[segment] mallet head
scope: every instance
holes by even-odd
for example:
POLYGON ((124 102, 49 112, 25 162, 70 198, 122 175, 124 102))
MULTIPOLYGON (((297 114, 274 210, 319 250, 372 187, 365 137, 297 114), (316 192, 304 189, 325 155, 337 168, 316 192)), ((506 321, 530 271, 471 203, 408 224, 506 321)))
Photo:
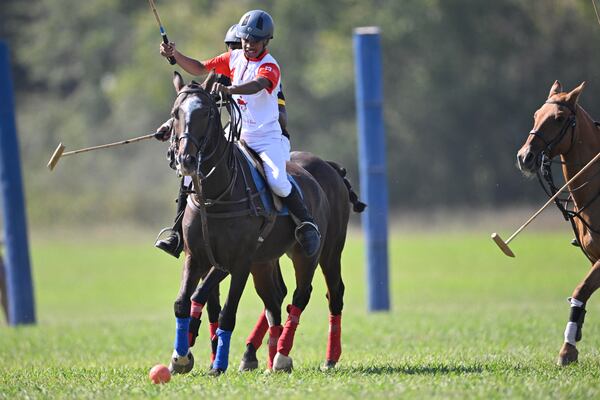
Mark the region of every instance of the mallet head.
POLYGON ((514 253, 512 251, 508 246, 508 245, 496 232, 492 233, 491 237, 493 240, 498 246, 502 251, 505 254, 510 257, 515 257, 514 253))
POLYGON ((47 165, 50 170, 52 171, 55 167, 63 153, 65 149, 65 146, 61 143, 60 142, 50 159, 47 165))

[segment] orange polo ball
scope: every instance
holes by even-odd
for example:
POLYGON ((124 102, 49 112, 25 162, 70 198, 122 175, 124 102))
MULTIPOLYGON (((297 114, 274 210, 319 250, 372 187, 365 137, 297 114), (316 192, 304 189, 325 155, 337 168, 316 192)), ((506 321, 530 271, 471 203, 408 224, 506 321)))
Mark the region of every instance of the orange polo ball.
POLYGON ((171 374, 167 366, 161 364, 157 364, 150 370, 149 375, 150 380, 155 384, 160 384, 169 382, 171 378, 171 374))

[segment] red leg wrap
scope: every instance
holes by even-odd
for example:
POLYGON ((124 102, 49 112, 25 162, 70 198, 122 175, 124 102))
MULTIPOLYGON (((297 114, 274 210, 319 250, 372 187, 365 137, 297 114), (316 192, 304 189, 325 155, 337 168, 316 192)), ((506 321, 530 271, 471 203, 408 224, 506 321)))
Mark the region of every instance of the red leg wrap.
POLYGON ((209 330, 210 340, 211 340, 215 339, 216 335, 216 332, 218 328, 218 322, 213 322, 215 323, 209 323, 209 330))
POLYGON ((277 352, 278 342, 283 330, 283 326, 279 325, 270 327, 269 328, 268 355, 267 366, 268 369, 272 369, 273 365, 273 360, 277 352))
POLYGON ((256 324, 248 337, 246 341, 246 345, 251 343, 254 347, 257 351, 262 344, 262 343, 267 332, 269 328, 267 319, 265 315, 265 311, 263 310, 256 324))
POLYGON ((211 343, 211 365, 214 361, 216 356, 216 347, 214 344, 218 339, 216 333, 216 332, 218 328, 218 322, 213 322, 215 323, 209 323, 209 332, 211 343))
POLYGON ((198 303, 194 301, 191 302, 191 307, 190 314, 192 318, 200 318, 204 305, 205 304, 198 303))
POLYGON ((341 355, 342 350, 341 343, 341 314, 339 315, 329 315, 329 333, 326 354, 326 361, 333 361, 337 363, 341 355))
POLYGON ((296 329, 299 324, 300 315, 302 311, 297 307, 293 305, 288 305, 288 317, 286 322, 282 333, 278 342, 277 352, 278 352, 286 356, 288 356, 293 344, 294 337, 296 329))

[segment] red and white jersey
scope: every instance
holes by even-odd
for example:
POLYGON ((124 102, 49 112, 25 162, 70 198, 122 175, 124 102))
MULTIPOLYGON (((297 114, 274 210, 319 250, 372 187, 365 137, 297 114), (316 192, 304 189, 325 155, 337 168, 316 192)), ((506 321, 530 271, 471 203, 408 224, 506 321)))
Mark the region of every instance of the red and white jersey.
POLYGON ((270 137, 277 138, 281 137, 281 128, 278 121, 279 116, 277 90, 280 84, 280 69, 275 59, 265 50, 259 58, 249 59, 245 56, 243 50, 237 49, 220 55, 203 63, 208 70, 215 69, 216 72, 229 76, 233 85, 240 85, 251 81, 260 76, 268 79, 271 83, 271 87, 250 95, 232 95, 242 113, 242 126, 241 135, 243 139, 250 141, 269 138, 270 137))

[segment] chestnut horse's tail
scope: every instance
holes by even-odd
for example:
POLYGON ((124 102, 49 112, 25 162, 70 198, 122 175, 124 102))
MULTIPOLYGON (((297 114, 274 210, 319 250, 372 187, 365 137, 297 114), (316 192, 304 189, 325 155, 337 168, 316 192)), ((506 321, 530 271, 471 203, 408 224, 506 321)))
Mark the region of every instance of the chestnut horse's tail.
POLYGON ((357 194, 354 191, 349 181, 346 177, 346 169, 341 166, 335 162, 331 161, 326 161, 332 168, 336 170, 338 174, 342 177, 345 185, 348 191, 350 201, 353 205, 353 211, 357 213, 362 213, 367 206, 367 204, 360 201, 357 194))

